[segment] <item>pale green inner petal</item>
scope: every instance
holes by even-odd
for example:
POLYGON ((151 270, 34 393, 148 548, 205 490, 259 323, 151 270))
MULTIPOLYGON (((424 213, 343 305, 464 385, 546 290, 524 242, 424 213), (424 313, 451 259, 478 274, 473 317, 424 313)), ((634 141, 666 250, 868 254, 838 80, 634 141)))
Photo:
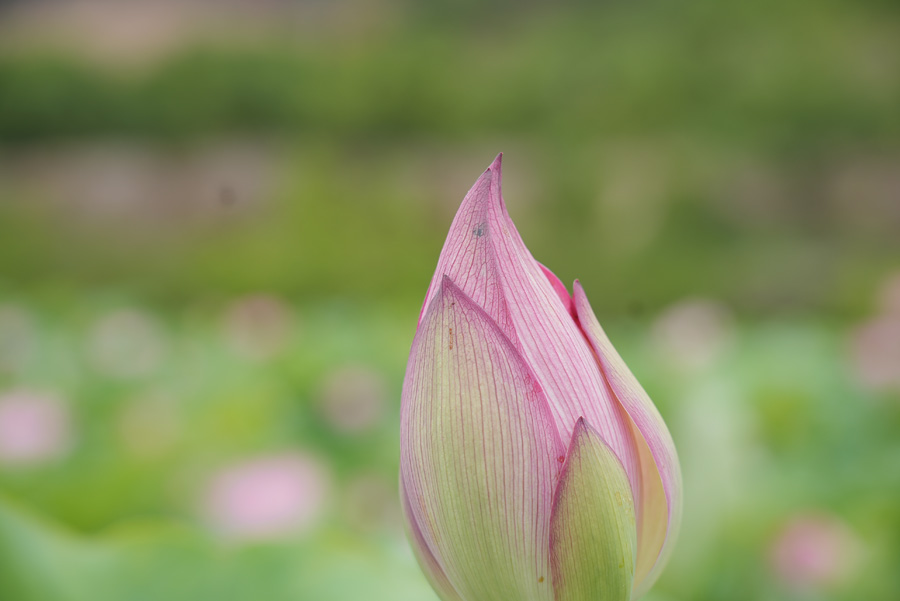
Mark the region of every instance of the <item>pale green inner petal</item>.
POLYGON ((551 557, 556 601, 628 601, 632 589, 635 569, 637 538, 634 506, 629 480, 619 460, 598 435, 580 421, 576 427, 557 493, 551 524, 551 557))

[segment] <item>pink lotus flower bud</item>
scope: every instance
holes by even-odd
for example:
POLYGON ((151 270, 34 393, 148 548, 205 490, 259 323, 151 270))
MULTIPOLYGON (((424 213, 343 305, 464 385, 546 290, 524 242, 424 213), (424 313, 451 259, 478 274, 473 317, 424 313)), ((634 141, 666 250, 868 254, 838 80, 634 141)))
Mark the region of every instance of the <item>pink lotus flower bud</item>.
POLYGON ((431 584, 443 601, 624 601, 644 594, 657 578, 671 550, 681 516, 681 473, 672 439, 659 413, 606 337, 576 280, 572 296, 558 278, 531 257, 506 211, 500 189, 500 156, 466 195, 452 225, 426 298, 413 343, 402 394, 400 478, 402 504, 412 549, 431 584))

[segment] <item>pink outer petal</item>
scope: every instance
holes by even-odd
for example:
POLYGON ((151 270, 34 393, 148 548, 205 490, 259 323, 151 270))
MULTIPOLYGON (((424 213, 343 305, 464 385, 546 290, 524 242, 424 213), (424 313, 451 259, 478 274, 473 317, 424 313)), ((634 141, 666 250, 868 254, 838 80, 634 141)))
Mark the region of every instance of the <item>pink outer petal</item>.
POLYGON ((516 342, 516 335, 500 278, 501 273, 492 241, 496 234, 488 209, 492 183, 494 179, 492 171, 489 167, 475 183, 463 201, 451 225, 420 315, 420 325, 430 303, 439 290, 444 277, 450 278, 475 304, 484 309, 511 341, 516 342))
POLYGON ((638 442, 643 494, 640 503, 636 503, 639 522, 638 564, 635 585, 635 598, 647 591, 662 570, 674 543, 680 523, 682 507, 682 480, 680 467, 673 440, 660 414, 609 340, 596 318, 580 283, 576 281, 574 285, 574 304, 584 333, 593 348, 610 391, 622 406, 630 418, 638 442))
POLYGON ((532 257, 507 213, 501 194, 501 156, 498 156, 467 194, 452 224, 425 302, 427 308, 440 288, 439 279, 446 274, 469 297, 485 311, 517 348, 536 376, 546 395, 560 438, 569 440, 578 417, 584 416, 621 460, 632 484, 635 497, 641 495, 637 452, 627 417, 608 392, 591 349, 569 311, 555 277, 532 257))
POLYGON ((401 413, 401 480, 406 490, 408 518, 417 549, 428 549, 423 566, 433 576, 438 566, 457 595, 471 601, 511 599, 552 600, 552 578, 549 554, 550 519, 553 491, 565 452, 539 383, 512 343, 488 315, 447 278, 442 279, 415 337, 403 389, 401 413))

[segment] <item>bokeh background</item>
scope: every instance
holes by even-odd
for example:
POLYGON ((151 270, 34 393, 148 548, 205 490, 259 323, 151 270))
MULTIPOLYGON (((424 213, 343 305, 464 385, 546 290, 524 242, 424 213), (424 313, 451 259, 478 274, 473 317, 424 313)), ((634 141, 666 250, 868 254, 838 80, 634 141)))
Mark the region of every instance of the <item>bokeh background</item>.
POLYGON ((900 6, 887 0, 608 0, 597 2, 350 0, 7 0, 0 3, 0 597, 5 601, 307 600, 434 601, 404 541, 396 496, 400 383, 422 299, 458 201, 498 151, 504 151, 506 202, 532 252, 566 281, 582 279, 600 319, 669 422, 686 472, 686 513, 680 543, 650 601, 900 600, 900 6))

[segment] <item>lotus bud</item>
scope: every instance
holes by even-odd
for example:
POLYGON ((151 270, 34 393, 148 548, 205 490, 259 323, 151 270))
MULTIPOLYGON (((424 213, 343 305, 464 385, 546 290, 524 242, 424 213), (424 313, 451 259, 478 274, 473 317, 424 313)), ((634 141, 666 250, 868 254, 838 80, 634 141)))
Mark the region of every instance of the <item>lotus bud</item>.
POLYGON ((571 295, 558 278, 532 257, 508 215, 501 194, 501 160, 499 155, 466 195, 451 227, 421 311, 402 391, 400 483, 404 519, 412 549, 429 582, 443 601, 625 601, 643 595, 658 577, 671 550, 680 523, 682 481, 675 447, 661 416, 607 338, 577 280, 571 295))

